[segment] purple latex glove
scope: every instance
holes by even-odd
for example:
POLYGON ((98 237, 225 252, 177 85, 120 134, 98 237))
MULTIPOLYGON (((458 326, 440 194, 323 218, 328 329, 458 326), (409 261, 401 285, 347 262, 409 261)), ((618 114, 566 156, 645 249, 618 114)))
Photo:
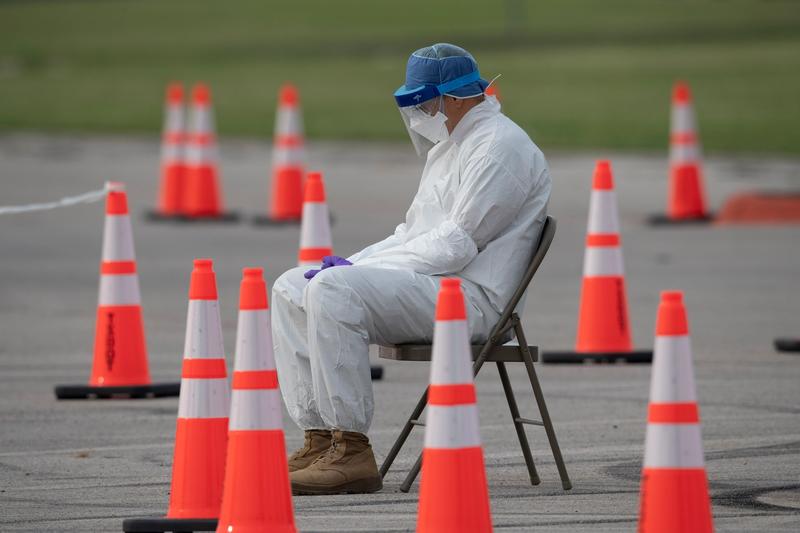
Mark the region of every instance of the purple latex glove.
POLYGON ((311 279, 322 270, 332 267, 337 266, 344 266, 353 265, 348 260, 339 256, 324 256, 323 259, 322 264, 320 269, 315 269, 309 270, 304 273, 304 277, 309 280, 311 279))
POLYGON ((324 256, 322 263, 322 269, 324 269, 335 266, 348 266, 353 264, 343 257, 337 256, 324 256))
POLYGON ((321 271, 321 269, 311 269, 313 270, 309 270, 304 273, 304 277, 308 280, 312 279, 313 277, 321 271))

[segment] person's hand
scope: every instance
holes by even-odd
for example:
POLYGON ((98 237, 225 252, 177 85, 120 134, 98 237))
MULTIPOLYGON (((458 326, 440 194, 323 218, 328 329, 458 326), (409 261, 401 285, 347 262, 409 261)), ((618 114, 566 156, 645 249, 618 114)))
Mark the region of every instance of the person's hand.
POLYGON ((322 270, 332 267, 337 266, 344 266, 353 265, 348 260, 339 256, 324 256, 323 259, 322 264, 320 269, 315 269, 309 270, 303 274, 307 281, 311 279, 322 270))
POLYGON ((353 264, 347 260, 339 256, 324 256, 322 264, 322 269, 324 269, 335 266, 348 266, 353 264))

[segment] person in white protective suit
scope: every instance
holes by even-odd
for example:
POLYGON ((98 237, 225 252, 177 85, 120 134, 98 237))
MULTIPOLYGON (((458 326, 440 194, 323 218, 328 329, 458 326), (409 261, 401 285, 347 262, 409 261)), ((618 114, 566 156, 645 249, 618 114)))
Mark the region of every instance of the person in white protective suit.
POLYGON ((405 83, 394 95, 415 148, 426 160, 418 191, 404 219, 390 236, 345 259, 329 256, 317 271, 294 267, 278 278, 273 287, 273 333, 280 388, 290 416, 305 433, 305 445, 289 457, 291 482, 295 494, 326 494, 380 491, 382 483, 367 435, 374 412, 368 344, 394 344, 432 341, 437 294, 442 276, 459 276, 466 301, 469 327, 473 342, 484 342, 522 276, 544 223, 551 187, 548 166, 541 151, 521 128, 501 113, 499 101, 484 94, 489 84, 481 77, 474 59, 466 50, 450 44, 438 44, 415 51, 408 60, 405 83))

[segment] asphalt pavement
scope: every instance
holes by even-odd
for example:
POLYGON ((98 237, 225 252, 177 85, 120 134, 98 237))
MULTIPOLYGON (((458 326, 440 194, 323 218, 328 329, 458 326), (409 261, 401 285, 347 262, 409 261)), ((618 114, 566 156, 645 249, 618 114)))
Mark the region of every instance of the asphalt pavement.
MULTIPOLYGON (((523 318, 529 341, 545 349, 569 349, 574 343, 591 172, 596 158, 611 158, 618 190, 631 325, 636 347, 651 347, 659 290, 684 289, 689 314, 706 460, 717 531, 800 531, 800 356, 775 353, 771 341, 778 336, 800 336, 800 226, 708 226, 656 229, 643 223, 648 214, 664 209, 667 153, 547 153, 554 183, 550 213, 558 219, 558 231, 550 252, 532 285, 523 318)), ((0 531, 120 531, 123 518, 163 514, 167 507, 177 399, 57 402, 53 395, 54 384, 86 382, 90 370, 103 218, 102 203, 0 217, 0 531)), ((129 190, 151 368, 155 381, 175 381, 180 372, 190 270, 194 257, 213 257, 217 271, 226 350, 232 367, 238 288, 242 266, 264 266, 268 283, 295 264, 299 233, 296 227, 267 228, 250 225, 154 224, 141 215, 155 203, 159 151, 157 138, 49 137, 19 134, 0 136, 0 205, 42 202, 99 188, 105 180, 124 181, 129 190)), ((537 366, 574 488, 563 492, 543 430, 533 427, 528 432, 542 484, 530 486, 496 370, 488 366, 477 379, 481 427, 494 523, 497 531, 634 532, 637 520, 650 365, 537 366)), ((345 256, 388 235, 402 218, 416 189, 421 166, 409 144, 311 143, 308 166, 324 171, 334 223, 334 251, 345 256)), ((294 498, 297 521, 302 531, 409 531, 415 528, 418 484, 408 495, 398 490, 421 445, 421 430, 411 440, 378 494, 294 498)), ((709 202, 716 209, 734 191, 800 189, 800 159, 739 156, 708 158, 706 168, 709 202)), ((247 217, 266 212, 270 145, 261 141, 233 140, 221 145, 223 187, 226 205, 247 217)), ((370 436, 380 462, 426 383, 428 364, 383 362, 386 379, 375 384, 376 415, 370 436)), ((538 417, 521 364, 509 368, 523 416, 538 417)), ((300 445, 302 434, 284 417, 288 449, 300 445)))

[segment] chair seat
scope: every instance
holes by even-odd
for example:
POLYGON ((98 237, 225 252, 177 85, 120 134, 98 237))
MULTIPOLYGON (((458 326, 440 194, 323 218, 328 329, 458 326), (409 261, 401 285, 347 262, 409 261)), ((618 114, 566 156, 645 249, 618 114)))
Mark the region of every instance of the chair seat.
MULTIPOLYGON (((380 358, 401 361, 431 361, 431 345, 427 344, 403 344, 401 345, 379 345, 379 349, 378 354, 380 358)), ((519 346, 515 344, 508 344, 495 347, 486 360, 489 362, 523 362, 520 352, 519 346)), ((477 359, 484 345, 471 345, 473 361, 477 359)), ((529 352, 533 361, 538 361, 538 346, 528 346, 529 352)))

